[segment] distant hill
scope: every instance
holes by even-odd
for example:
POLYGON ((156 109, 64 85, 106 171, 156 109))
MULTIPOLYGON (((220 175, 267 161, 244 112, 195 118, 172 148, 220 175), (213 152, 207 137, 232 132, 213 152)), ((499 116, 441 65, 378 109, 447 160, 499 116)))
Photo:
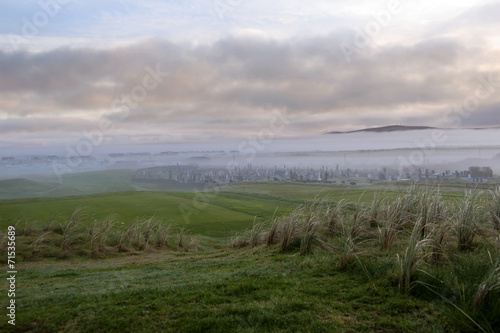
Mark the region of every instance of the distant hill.
POLYGON ((57 179, 53 176, 39 176, 36 180, 30 179, 20 178, 0 180, 0 200, 24 198, 58 197, 67 196, 85 195, 90 194, 111 192, 134 191, 135 189, 132 184, 133 170, 107 170, 103 171, 77 173, 65 175, 62 183, 57 182, 57 179))
POLYGON ((368 132, 374 132, 381 133, 386 132, 405 131, 416 130, 435 129, 434 127, 422 126, 412 126, 394 125, 390 125, 388 126, 362 129, 358 130, 342 132, 340 131, 336 131, 325 133, 326 134, 343 134, 347 133, 368 132))
MULTIPOLYGON (((20 178, 0 180, 0 205, 3 200, 7 200, 25 198, 37 198, 60 197, 90 195, 102 193, 144 191, 194 191, 196 186, 192 184, 174 184, 153 182, 151 183, 139 182, 132 180, 136 170, 104 170, 98 171, 68 174, 64 176, 62 183, 57 182, 56 176, 41 176, 36 178, 36 180, 30 179, 20 178)), ((2 217, 0 214, 0 221, 2 217)))
POLYGON ((47 187, 40 183, 26 179, 21 178, 12 179, 0 180, 0 199, 5 195, 12 195, 15 193, 22 193, 31 194, 42 191, 47 190, 47 187))

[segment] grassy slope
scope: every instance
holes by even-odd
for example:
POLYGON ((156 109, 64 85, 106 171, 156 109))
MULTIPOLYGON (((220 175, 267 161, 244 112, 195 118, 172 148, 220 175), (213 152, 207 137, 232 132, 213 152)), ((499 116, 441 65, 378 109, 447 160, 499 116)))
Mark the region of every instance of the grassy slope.
POLYGON ((292 209, 299 204, 314 199, 317 195, 337 201, 343 198, 352 201, 358 200, 362 193, 366 192, 361 198, 368 203, 373 197, 373 190, 353 189, 307 185, 279 185, 259 184, 230 186, 217 193, 169 192, 126 192, 55 198, 0 200, 0 226, 4 228, 18 220, 36 221, 43 223, 54 219, 58 221, 68 219, 79 206, 89 215, 98 219, 110 215, 116 215, 117 219, 127 224, 137 217, 152 216, 163 219, 195 233, 211 236, 228 236, 251 226, 255 216, 261 221, 271 219, 273 215, 280 215, 292 209))
MULTIPOLYGON (((258 248, 237 250, 211 250, 199 253, 166 253, 83 261, 48 260, 32 263, 20 263, 17 294, 19 331, 183 331, 322 331, 326 332, 339 331, 440 331, 443 323, 441 316, 428 303, 402 296, 386 277, 378 278, 376 273, 370 272, 371 280, 361 271, 340 271, 336 269, 333 256, 321 251, 304 257, 295 253, 281 254, 274 249, 258 248)), ((41 221, 56 215, 69 216, 77 206, 86 206, 88 213, 100 218, 114 212, 128 222, 136 216, 153 215, 166 219, 171 219, 197 233, 214 236, 225 236, 250 226, 255 215, 269 220, 277 206, 286 210, 305 200, 312 200, 322 188, 314 185, 238 185, 209 198, 207 207, 192 216, 187 226, 178 212, 180 203, 192 205, 195 194, 186 192, 135 192, 67 198, 4 201, 0 205, 2 230, 8 223, 8 216, 15 218, 23 216, 41 221)), ((321 193, 336 201, 343 197, 356 202, 363 191, 331 187, 321 193)), ((370 202, 376 189, 365 193, 361 201, 370 202)), ((1 331, 10 329, 2 319, 0 326, 1 331)), ((385 193, 391 196, 398 192, 396 188, 385 193)), ((451 193, 447 197, 452 200, 458 195, 451 193)))
MULTIPOLYGON (((170 192, 126 192, 95 194, 90 195, 54 198, 22 199, 6 200, 0 201, 0 227, 5 228, 19 220, 35 221, 42 223, 53 220, 59 221, 68 219, 77 208, 83 208, 88 215, 99 219, 109 215, 114 215, 126 224, 138 217, 147 217, 154 216, 184 228, 193 233, 211 236, 229 236, 251 226, 256 216, 259 221, 271 219, 275 214, 279 216, 304 202, 313 200, 317 197, 337 201, 344 199, 350 202, 370 203, 377 192, 388 198, 394 198, 402 190, 396 186, 391 187, 351 188, 337 186, 282 184, 239 184, 226 187, 218 193, 170 192)), ((444 198, 453 199, 464 194, 450 191, 444 194, 444 198)))
POLYGON ((265 205, 257 200, 249 201, 226 199, 221 195, 208 204, 202 210, 198 210, 193 203, 194 193, 133 192, 126 193, 99 195, 40 200, 17 200, 0 203, 0 210, 2 218, 1 223, 2 229, 18 220, 38 221, 42 223, 53 219, 62 220, 69 218, 76 208, 83 206, 85 213, 99 219, 109 215, 116 215, 118 221, 123 221, 126 225, 138 217, 153 216, 187 229, 194 233, 203 234, 209 236, 225 236, 241 230, 251 225, 255 215, 261 214, 266 218, 270 218, 272 214, 271 208, 255 209, 260 205, 265 205), (182 207, 190 207, 183 209, 194 212, 186 220, 182 213, 182 207), (251 206, 247 213, 245 212, 246 206, 251 206))
POLYGON ((130 185, 133 172, 130 170, 113 170, 107 171, 89 172, 65 175, 62 184, 56 177, 40 176, 29 179, 16 179, 0 180, 0 199, 10 199, 28 197, 52 197, 76 195, 81 195, 106 192, 129 191, 134 190, 134 187, 130 185))
MULTIPOLYGON (((173 332, 224 332, 237 331, 248 332, 283 331, 334 332, 338 331, 361 332, 439 331, 438 314, 424 302, 406 298, 388 286, 384 279, 370 281, 362 274, 335 271, 331 256, 319 253, 305 257, 294 254, 282 254, 263 248, 250 250, 216 250, 204 253, 155 254, 139 257, 129 257, 83 262, 46 262, 26 264, 20 269, 17 300, 18 304, 18 331, 43 332, 65 331, 148 332, 160 331, 173 332)), ((0 328, 6 332, 13 331, 2 321, 0 328)))
POLYGON ((0 198, 10 198, 22 196, 33 196, 34 193, 39 193, 47 190, 47 187, 42 184, 35 181, 19 178, 15 178, 17 179, 0 180, 0 198))
POLYGON ((109 170, 107 171, 100 171, 79 173, 64 175, 61 183, 55 176, 38 176, 31 179, 25 179, 21 178, 15 179, 0 180, 0 199, 33 198, 72 196, 129 191, 191 191, 196 187, 190 184, 184 185, 180 184, 176 185, 160 183, 136 182, 132 180, 134 174, 134 170, 109 170))

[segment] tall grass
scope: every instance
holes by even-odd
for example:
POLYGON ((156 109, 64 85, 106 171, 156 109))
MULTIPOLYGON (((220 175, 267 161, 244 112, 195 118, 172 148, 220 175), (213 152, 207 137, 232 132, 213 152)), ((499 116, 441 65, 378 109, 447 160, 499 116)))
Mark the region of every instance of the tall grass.
POLYGON ((380 249, 383 251, 387 251, 391 249, 396 241, 398 231, 395 229, 392 223, 387 223, 386 221, 383 228, 378 227, 379 235, 380 249))
MULTIPOLYGON (((16 229, 22 230, 17 236, 18 245, 21 250, 23 260, 34 260, 38 258, 48 257, 65 258, 76 255, 81 256, 89 255, 93 258, 98 258, 118 252, 129 252, 149 250, 162 250, 168 248, 168 242, 172 235, 171 230, 171 225, 153 217, 143 218, 137 218, 127 226, 117 223, 115 216, 108 216, 102 219, 90 219, 82 208, 77 208, 65 222, 55 224, 53 219, 44 224, 25 222, 16 224, 16 229)), ((194 238, 185 243, 185 249, 194 249, 198 247, 198 240, 194 238)), ((3 243, 6 238, 0 238, 0 252, 6 251, 3 243)))
POLYGON ((448 224, 443 223, 434 226, 429 232, 428 237, 430 242, 431 250, 431 262, 436 264, 444 262, 445 247, 447 243, 447 236, 451 228, 448 224))
POLYGON ((377 194, 374 194, 374 198, 372 202, 368 216, 369 218, 370 227, 379 227, 380 225, 380 219, 384 217, 382 217, 383 210, 384 198, 377 194))
POLYGON ((250 244, 253 248, 262 242, 264 237, 264 233, 265 223, 256 223, 256 218, 255 216, 252 228, 250 230, 250 244))
POLYGON ((89 234, 90 239, 91 257, 100 257, 105 251, 108 240, 115 223, 115 219, 111 216, 110 216, 101 221, 95 220, 90 227, 89 234))
POLYGON ((394 205, 388 205, 385 209, 385 217, 384 221, 380 222, 381 227, 378 227, 379 234, 380 250, 387 251, 391 249, 396 241, 399 230, 402 230, 400 225, 402 217, 399 211, 400 207, 400 200, 394 205))
POLYGON ((460 252, 444 265, 429 267, 430 273, 419 275, 420 285, 424 287, 419 293, 415 291, 414 296, 423 295, 428 300, 430 295, 426 295, 426 291, 430 291, 432 296, 437 296, 439 301, 444 301, 444 304, 437 303, 436 307, 442 311, 453 326, 455 331, 466 332, 496 332, 500 331, 500 301, 499 278, 499 263, 491 258, 483 250, 478 253, 468 252, 464 253, 460 252))
POLYGON ((238 234, 234 236, 232 236, 230 241, 229 246, 233 248, 242 248, 248 246, 249 246, 250 242, 249 242, 247 237, 245 237, 245 235, 238 234))
POLYGON ((345 216, 345 212, 348 204, 345 199, 342 199, 336 203, 335 207, 331 207, 333 206, 329 204, 325 213, 325 223, 327 227, 329 237, 340 234, 341 230, 340 230, 344 222, 345 216))
POLYGON ((302 222, 301 217, 303 208, 300 206, 296 209, 288 216, 282 221, 281 228, 282 226, 281 233, 281 238, 280 247, 281 251, 285 251, 289 250, 292 246, 300 240, 299 236, 299 232, 302 222))
POLYGON ((497 231, 500 231, 500 190, 497 189, 496 191, 491 191, 491 199, 489 203, 489 216, 492 227, 497 231))
MULTIPOLYGON (((500 256, 492 265, 491 271, 488 275, 486 279, 481 283, 474 297, 473 305, 476 310, 482 310, 486 305, 488 298, 493 295, 500 290, 500 256)), ((498 303, 498 297, 500 297, 500 293, 495 296, 498 303)))
POLYGON ((282 219, 280 218, 275 218, 272 222, 271 227, 268 233, 266 240, 267 246, 270 246, 276 243, 278 238, 280 237, 280 233, 282 225, 282 219))
POLYGON ((396 199, 393 205, 392 210, 392 219, 396 224, 398 228, 402 229, 408 226, 413 226, 413 223, 417 221, 421 215, 422 198, 428 194, 418 188, 416 184, 413 184, 407 188, 406 193, 402 196, 396 199))
POLYGON ((35 221, 22 220, 20 219, 14 223, 14 226, 16 230, 16 234, 19 236, 23 235, 24 236, 30 236, 35 234, 40 230, 37 226, 38 223, 35 221))
POLYGON ((125 233, 127 237, 128 243, 133 249, 140 250, 144 250, 145 248, 144 236, 142 227, 143 221, 142 219, 135 219, 128 227, 125 233))
POLYGON ((170 235, 171 227, 170 225, 165 225, 161 223, 156 224, 155 237, 155 244, 157 249, 164 249, 168 247, 168 239, 170 235))
POLYGON ((241 234, 239 234, 232 238, 231 243, 230 242, 231 247, 239 248, 247 246, 251 246, 254 247, 265 242, 267 240, 268 246, 273 240, 271 239, 275 236, 270 236, 268 231, 267 234, 265 230, 268 223, 262 222, 257 223, 255 216, 252 226, 252 228, 244 230, 241 234))
POLYGON ((158 220, 153 217, 147 218, 138 218, 133 221, 128 227, 123 236, 128 240, 128 245, 137 250, 145 250, 151 248, 153 244, 157 247, 158 241, 158 231, 164 232, 166 231, 159 227, 162 225, 162 222, 158 220))
POLYGON ((282 219, 277 223, 275 222, 272 226, 270 231, 268 234, 268 244, 271 244, 270 240, 278 235, 281 239, 280 244, 281 251, 286 251, 295 246, 299 246, 301 255, 309 252, 318 239, 318 231, 326 224, 333 223, 333 215, 328 216, 328 217, 321 213, 324 206, 322 202, 316 200, 309 206, 298 206, 293 212, 282 219))
POLYGON ((411 222, 409 213, 407 210, 407 200, 401 197, 400 197, 386 207, 386 218, 394 228, 398 230, 402 230, 410 222, 411 222))
POLYGON ((300 254, 306 254, 311 250, 312 246, 317 239, 317 231, 321 224, 318 220, 314 214, 310 214, 303 225, 301 233, 302 233, 300 248, 300 254))
POLYGON ((429 243, 429 238, 421 238, 421 233, 423 225, 423 220, 419 219, 415 225, 409 237, 409 242, 404 254, 401 256, 398 255, 398 259, 400 270, 400 288, 408 295, 412 286, 412 279, 417 268, 422 263, 426 256, 424 249, 429 243))
POLYGON ((500 235, 498 235, 495 239, 495 253, 496 257, 500 257, 500 235))
POLYGON ((355 259, 357 249, 357 245, 361 231, 359 224, 359 220, 355 219, 349 225, 346 221, 342 226, 342 231, 337 240, 338 244, 338 249, 339 261, 337 265, 337 268, 342 270, 355 259))
POLYGON ((70 219, 65 224, 61 225, 62 234, 63 238, 61 246, 63 250, 69 250, 76 242, 84 237, 84 233, 79 228, 83 218, 83 213, 81 208, 77 208, 73 213, 70 219))
POLYGON ((45 232, 40 235, 29 245, 28 249, 28 253, 26 253, 25 258, 30 258, 30 259, 34 258, 40 253, 41 249, 41 245, 49 240, 49 232, 45 232))
POLYGON ((311 251, 315 244, 320 244, 323 238, 332 237, 342 234, 342 229, 345 222, 345 215, 346 203, 343 199, 335 205, 324 200, 315 199, 312 203, 305 205, 299 205, 293 211, 287 215, 275 218, 269 223, 253 223, 252 228, 233 238, 230 243, 231 247, 255 246, 264 243, 268 246, 278 244, 280 251, 285 252, 295 248, 300 249, 300 254, 306 254, 311 251))
POLYGON ((462 201, 458 203, 457 212, 454 225, 455 231, 457 238, 457 248, 461 251, 469 250, 472 248, 474 239, 481 220, 482 210, 480 204, 479 195, 474 194, 471 190, 465 193, 465 197, 462 201))
POLYGON ((446 205, 442 200, 440 192, 438 191, 434 193, 428 189, 420 194, 420 213, 419 217, 423 219, 422 221, 421 238, 425 237, 427 233, 440 224, 446 219, 448 213, 446 205))
POLYGON ((31 223, 26 222, 22 230, 22 234, 26 236, 34 235, 35 234, 39 232, 39 228, 36 227, 37 223, 36 221, 32 221, 31 223))

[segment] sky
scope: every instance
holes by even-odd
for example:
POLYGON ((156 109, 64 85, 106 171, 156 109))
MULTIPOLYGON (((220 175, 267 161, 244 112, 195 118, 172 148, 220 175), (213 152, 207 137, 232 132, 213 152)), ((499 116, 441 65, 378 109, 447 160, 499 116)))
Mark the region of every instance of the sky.
POLYGON ((97 145, 157 144, 187 142, 206 142, 231 138, 303 136, 395 124, 459 128, 500 126, 500 1, 422 1, 259 0, 147 1, 43 0, 3 0, 0 5, 0 149, 53 147, 65 146, 85 139, 97 145))

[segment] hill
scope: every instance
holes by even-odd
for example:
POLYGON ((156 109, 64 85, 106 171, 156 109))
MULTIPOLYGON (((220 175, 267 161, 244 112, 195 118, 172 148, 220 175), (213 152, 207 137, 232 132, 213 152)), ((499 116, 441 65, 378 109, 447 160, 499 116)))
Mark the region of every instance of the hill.
POLYGON ((8 198, 12 198, 26 196, 38 196, 38 194, 48 190, 51 188, 47 186, 38 182, 22 178, 16 178, 14 179, 0 180, 0 199, 8 198))
POLYGON ((360 129, 361 130, 348 131, 344 132, 340 131, 336 131, 325 133, 328 134, 344 134, 348 133, 367 132, 375 132, 379 133, 388 132, 405 131, 418 130, 435 129, 434 127, 422 126, 412 126, 394 125, 390 125, 388 126, 379 127, 360 129))
POLYGON ((186 184, 180 184, 176 185, 156 183, 146 183, 134 182, 133 177, 135 170, 103 170, 99 171, 76 173, 65 175, 63 182, 59 182, 55 176, 38 176, 30 179, 24 178, 20 178, 0 180, 0 200, 27 198, 41 198, 88 195, 103 193, 123 192, 132 191, 167 191, 178 190, 190 191, 195 185, 186 184))
MULTIPOLYGON (((0 321, 0 332, 130 332, 134 331, 189 332, 404 332, 499 331, 500 290, 494 284, 500 271, 498 253, 498 228, 486 218, 500 200, 500 195, 487 198, 480 193, 459 194, 444 192, 457 200, 445 200, 441 190, 431 190, 426 186, 389 191, 379 188, 381 197, 358 189, 337 189, 330 193, 321 192, 323 200, 311 196, 312 186, 305 186, 303 195, 297 196, 297 187, 242 185, 235 191, 207 194, 206 206, 200 209, 199 219, 179 229, 169 222, 181 204, 192 205, 197 193, 177 192, 122 193, 74 198, 0 201, 0 210, 4 213, 33 213, 27 221, 15 223, 16 253, 15 264, 23 278, 10 283, 19 283, 15 293, 16 326, 0 321), (57 209, 58 214, 83 204, 91 210, 76 212, 67 220, 37 222, 47 210, 57 209), (120 222, 140 211, 161 217, 155 220, 145 217, 129 224, 120 222), (458 238, 459 232, 473 223, 481 237, 458 238), (459 210, 470 214, 460 224, 451 224, 459 210), (274 210, 275 206, 295 208, 290 215, 274 210), (348 193, 356 195, 357 199, 344 201, 348 193), (426 229, 422 229, 423 213, 428 220, 426 229), (408 213, 401 219, 401 207, 407 207, 408 213), (107 218, 109 211, 117 214, 117 218, 107 218), (476 204, 483 201, 487 210, 476 204), (256 214, 263 218, 252 222, 256 214), (232 236, 218 239, 213 236, 232 236)), ((2 237, 0 255, 8 256, 7 237, 2 237)))

